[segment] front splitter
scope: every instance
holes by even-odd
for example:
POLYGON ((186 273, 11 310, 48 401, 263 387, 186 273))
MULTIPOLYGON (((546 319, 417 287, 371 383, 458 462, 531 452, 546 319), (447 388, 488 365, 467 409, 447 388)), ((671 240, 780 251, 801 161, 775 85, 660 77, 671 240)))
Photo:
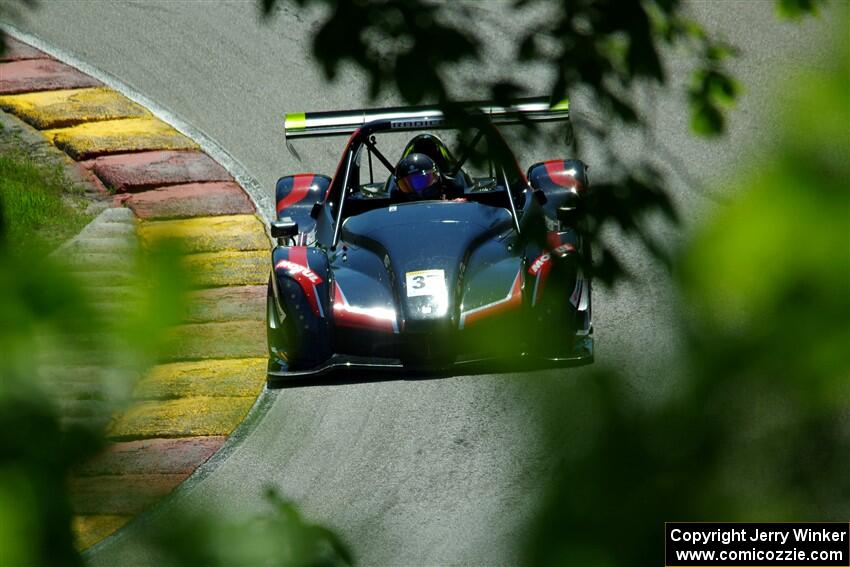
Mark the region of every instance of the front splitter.
POLYGON ((273 369, 271 362, 267 375, 269 387, 277 387, 303 380, 308 380, 334 374, 343 374, 355 372, 373 372, 382 373, 395 372, 404 373, 404 377, 413 377, 420 378, 428 376, 439 377, 462 373, 495 373, 522 370, 539 370, 543 369, 582 366, 594 362, 594 347, 593 336, 577 337, 573 352, 565 356, 546 356, 529 353, 521 353, 515 356, 466 358, 458 360, 447 366, 412 366, 404 364, 400 359, 363 357, 350 355, 335 354, 322 364, 306 369, 289 370, 284 363, 275 364, 278 368, 273 369))

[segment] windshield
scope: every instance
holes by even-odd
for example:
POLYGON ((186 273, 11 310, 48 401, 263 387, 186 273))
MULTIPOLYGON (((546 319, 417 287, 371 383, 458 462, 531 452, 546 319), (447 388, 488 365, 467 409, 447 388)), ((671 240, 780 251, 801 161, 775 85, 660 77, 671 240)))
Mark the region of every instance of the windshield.
POLYGON ((390 193, 397 181, 394 176, 396 167, 400 160, 413 153, 424 155, 433 161, 443 179, 458 186, 461 194, 504 189, 504 176, 500 172, 503 168, 508 173, 507 178, 520 186, 511 188, 515 192, 524 189, 524 177, 518 169, 512 154, 500 161, 497 152, 491 150, 491 139, 477 131, 467 135, 451 130, 444 130, 437 132, 424 132, 412 136, 408 133, 396 133, 390 132, 373 135, 357 148, 348 183, 350 194, 368 199, 390 193))

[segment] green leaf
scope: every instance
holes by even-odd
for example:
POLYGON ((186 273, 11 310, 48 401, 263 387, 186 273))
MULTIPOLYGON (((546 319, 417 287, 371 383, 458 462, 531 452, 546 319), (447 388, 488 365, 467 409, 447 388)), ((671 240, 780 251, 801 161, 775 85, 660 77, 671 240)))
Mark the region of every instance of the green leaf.
POLYGON ((818 14, 818 6, 824 3, 823 0, 777 0, 776 9, 778 17, 791 20, 798 20, 808 16, 814 16, 818 14))
POLYGON ((720 135, 724 129, 724 119, 721 111, 715 106, 709 103, 692 105, 691 110, 691 127, 694 132, 699 135, 709 137, 714 137, 720 135))
POLYGON ((712 98, 713 102, 727 106, 733 104, 740 89, 737 83, 729 76, 723 73, 714 71, 706 77, 708 95, 712 98))

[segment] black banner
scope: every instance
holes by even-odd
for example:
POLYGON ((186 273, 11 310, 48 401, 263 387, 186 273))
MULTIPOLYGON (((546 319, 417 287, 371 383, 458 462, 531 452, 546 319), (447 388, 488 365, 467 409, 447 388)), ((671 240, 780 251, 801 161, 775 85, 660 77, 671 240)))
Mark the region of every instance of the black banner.
POLYGON ((746 567, 795 566, 820 567, 831 567, 850 566, 850 523, 708 523, 697 522, 693 523, 665 523, 665 566, 672 567, 726 566, 746 567))

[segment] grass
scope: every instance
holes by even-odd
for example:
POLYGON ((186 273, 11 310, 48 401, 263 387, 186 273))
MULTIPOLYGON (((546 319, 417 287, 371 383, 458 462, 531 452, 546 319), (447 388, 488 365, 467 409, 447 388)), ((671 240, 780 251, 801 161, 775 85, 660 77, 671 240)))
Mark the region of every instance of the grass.
POLYGON ((87 203, 83 196, 83 188, 66 178, 60 165, 43 163, 28 155, 25 150, 16 146, 8 131, 0 130, 0 135, 3 139, 3 147, 0 153, 0 230, 0 237, 7 240, 11 250, 27 253, 45 254, 67 239, 75 235, 92 217, 84 212, 87 203))

